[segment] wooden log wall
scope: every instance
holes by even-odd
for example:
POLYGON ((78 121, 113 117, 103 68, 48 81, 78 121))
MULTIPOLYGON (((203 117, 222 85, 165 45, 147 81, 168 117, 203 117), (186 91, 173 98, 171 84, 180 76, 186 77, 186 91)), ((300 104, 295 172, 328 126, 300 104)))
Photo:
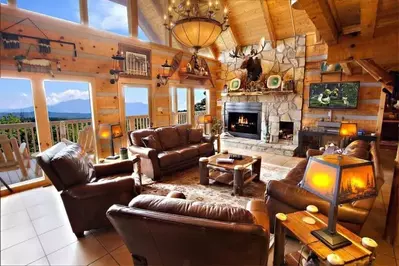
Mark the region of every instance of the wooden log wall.
MULTIPOLYGON (((73 57, 71 46, 52 43, 52 52, 47 59, 56 59, 61 62, 62 72, 55 71, 55 63, 53 67, 56 80, 72 79, 79 80, 79 77, 89 77, 94 79, 91 98, 96 102, 93 116, 95 125, 102 123, 120 123, 124 120, 121 116, 121 103, 120 99, 123 84, 142 85, 148 87, 151 100, 149 109, 153 126, 165 126, 171 123, 170 117, 169 84, 160 88, 156 88, 156 76, 167 58, 170 63, 173 57, 179 50, 151 43, 142 42, 137 39, 118 35, 93 29, 86 26, 65 21, 28 11, 1 5, 1 30, 20 20, 28 17, 34 21, 43 32, 51 39, 73 42, 77 45, 78 57, 73 57), (113 85, 109 83, 110 78, 109 71, 112 67, 111 57, 118 49, 118 43, 150 49, 152 56, 152 80, 122 78, 118 83, 113 85)), ((24 38, 20 50, 5 50, 1 47, 1 71, 17 71, 13 56, 26 53, 30 40, 24 38)), ((178 75, 173 75, 171 84, 179 87, 198 88, 206 88, 210 90, 210 115, 216 115, 216 91, 208 81, 205 85, 194 82, 181 82, 178 75)), ((12 28, 8 32, 43 37, 39 31, 31 24, 25 22, 12 28)), ((215 60, 206 58, 215 83, 217 74, 220 68, 220 63, 215 60)), ((109 142, 98 142, 97 146, 100 158, 109 154, 109 142)), ((181 66, 185 66, 192 56, 185 52, 181 66)), ((39 56, 36 52, 30 52, 29 58, 39 56)), ((27 72, 20 72, 19 77, 29 76, 27 72)), ((38 75, 51 79, 48 74, 43 73, 38 75)), ((122 143, 115 143, 117 149, 122 143)), ((33 79, 38 76, 34 75, 33 79)))
MULTIPOLYGON (((381 84, 368 74, 363 72, 360 68, 355 68, 352 75, 342 74, 342 81, 360 81, 360 86, 358 108, 350 110, 333 110, 332 114, 334 121, 341 121, 343 117, 347 121, 358 123, 358 129, 362 129, 371 132, 377 132, 379 127, 378 118, 381 90, 381 84)), ((304 93, 304 99, 302 125, 304 127, 316 127, 316 122, 323 118, 328 119, 328 109, 313 109, 309 108, 309 87, 311 83, 321 82, 320 67, 321 62, 327 60, 328 47, 325 43, 317 42, 314 34, 308 34, 306 41, 306 61, 305 70, 304 93)), ((335 82, 340 81, 340 74, 332 74, 322 76, 323 82, 335 82)))

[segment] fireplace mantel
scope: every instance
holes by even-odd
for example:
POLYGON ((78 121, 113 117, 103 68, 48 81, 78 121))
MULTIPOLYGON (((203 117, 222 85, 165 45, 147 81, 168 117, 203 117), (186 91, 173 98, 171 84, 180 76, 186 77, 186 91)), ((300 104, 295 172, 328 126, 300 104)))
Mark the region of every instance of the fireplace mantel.
POLYGON ((254 96, 263 95, 276 94, 281 95, 285 94, 289 94, 296 93, 293 91, 283 91, 279 90, 281 91, 266 91, 248 92, 233 92, 221 93, 222 98, 223 97, 228 96, 232 97, 233 96, 254 96))

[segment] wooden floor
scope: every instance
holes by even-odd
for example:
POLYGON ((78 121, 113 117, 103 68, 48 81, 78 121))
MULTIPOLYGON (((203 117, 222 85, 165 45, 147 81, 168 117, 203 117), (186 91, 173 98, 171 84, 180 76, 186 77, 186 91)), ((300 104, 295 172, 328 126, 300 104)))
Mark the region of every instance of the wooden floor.
MULTIPOLYGON (((20 170, 16 170, 5 172, 0 172, 0 177, 9 185, 21 182, 22 176, 22 174, 20 170)), ((35 159, 31 159, 30 163, 31 167, 27 169, 28 173, 28 178, 29 180, 37 178, 42 176, 37 176, 35 173, 36 161, 35 159)), ((2 183, 1 182, 1 187, 5 186, 2 183)))

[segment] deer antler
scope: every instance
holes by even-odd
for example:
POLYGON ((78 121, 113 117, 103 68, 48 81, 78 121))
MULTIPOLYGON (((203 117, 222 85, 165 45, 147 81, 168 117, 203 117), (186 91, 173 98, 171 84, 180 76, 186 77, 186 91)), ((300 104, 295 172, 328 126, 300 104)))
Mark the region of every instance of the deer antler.
POLYGON ((251 49, 251 57, 254 57, 263 52, 263 51, 266 46, 266 41, 263 41, 262 45, 261 43, 261 48, 258 52, 258 50, 251 49))
POLYGON ((231 58, 242 58, 244 57, 242 51, 241 47, 240 46, 236 46, 233 50, 231 54, 230 52, 229 55, 231 58))

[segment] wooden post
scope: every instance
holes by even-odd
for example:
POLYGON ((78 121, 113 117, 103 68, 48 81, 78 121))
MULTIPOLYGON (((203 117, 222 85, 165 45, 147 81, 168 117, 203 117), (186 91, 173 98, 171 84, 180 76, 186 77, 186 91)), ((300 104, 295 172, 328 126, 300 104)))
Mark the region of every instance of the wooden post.
POLYGON ((83 25, 88 25, 88 4, 87 0, 79 0, 80 14, 80 23, 83 25))
POLYGON ((245 167, 244 167, 241 165, 236 165, 234 168, 234 180, 233 189, 234 195, 238 195, 243 196, 244 174, 245 167))
POLYGON ((255 179, 254 177, 254 181, 258 181, 260 180, 261 164, 262 157, 260 156, 252 156, 253 160, 257 160, 256 161, 252 166, 252 170, 253 174, 256 174, 257 175, 255 179))
POLYGON ((127 3, 128 20, 128 24, 129 32, 130 36, 135 37, 137 38, 138 34, 138 1, 136 0, 128 0, 127 3))
POLYGON ((60 138, 63 139, 63 138, 67 139, 66 128, 65 121, 60 121, 60 131, 59 129, 60 134, 60 138))
POLYGON ((200 179, 200 184, 204 185, 208 185, 209 183, 209 170, 207 167, 208 162, 208 158, 206 157, 202 157, 199 159, 199 163, 200 179))
POLYGON ((275 218, 275 226, 274 230, 275 238, 274 256, 273 261, 273 266, 280 266, 284 265, 285 241, 285 232, 282 223, 282 221, 276 217, 275 218))
POLYGON ((8 0, 8 5, 11 7, 16 8, 16 0, 8 0))

